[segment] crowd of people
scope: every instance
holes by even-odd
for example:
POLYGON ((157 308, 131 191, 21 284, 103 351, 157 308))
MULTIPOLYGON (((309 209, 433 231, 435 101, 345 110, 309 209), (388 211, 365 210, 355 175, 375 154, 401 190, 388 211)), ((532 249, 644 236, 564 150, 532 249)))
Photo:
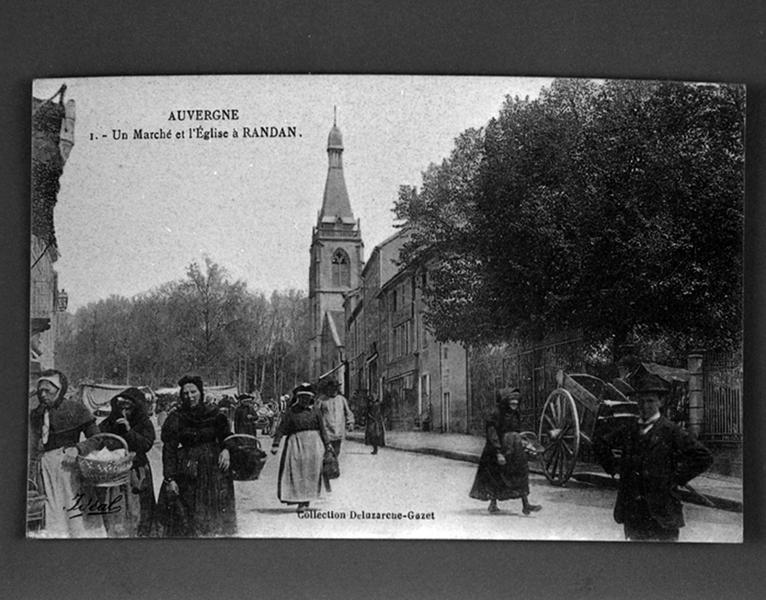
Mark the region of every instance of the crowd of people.
MULTIPOLYGON (((354 427, 354 416, 336 381, 330 377, 320 382, 318 389, 305 382, 278 400, 277 411, 258 411, 263 407, 251 395, 241 395, 231 418, 228 409, 206 399, 203 379, 195 375, 186 375, 178 381, 178 401, 163 414, 159 437, 162 443, 162 482, 158 491, 148 454, 156 442, 156 428, 147 412, 145 394, 138 388, 128 386, 111 399, 109 414, 98 425, 95 416, 82 403, 68 397, 68 379, 60 370, 46 370, 39 376, 36 393, 38 404, 30 414, 30 478, 45 495, 44 522, 40 530, 47 537, 208 537, 237 535, 234 480, 231 469, 231 446, 227 443, 234 433, 258 438, 259 427, 263 434, 273 434, 272 453, 276 454, 283 439, 276 496, 283 504, 296 505, 299 513, 320 497, 323 487, 331 492, 330 478, 337 476, 338 459, 346 432, 354 427), (112 450, 121 446, 131 460, 113 481, 87 479, 78 467, 78 458, 89 458, 106 447, 112 450), (329 457, 337 465, 335 475, 327 475, 326 462, 329 457)), ((375 449, 382 444, 383 427, 379 407, 376 418, 367 418, 368 428, 374 424, 375 449)))
MULTIPOLYGON (((147 413, 144 392, 131 386, 112 397, 108 416, 99 424, 85 405, 67 397, 68 381, 62 371, 46 370, 39 376, 36 393, 39 404, 30 412, 30 478, 45 494, 44 535, 55 537, 201 537, 237 535, 237 519, 231 453, 232 423, 225 409, 206 399, 203 379, 189 374, 178 380, 179 402, 167 414, 159 428, 162 445, 162 482, 157 494, 148 454, 156 442, 155 426, 147 413), (123 457, 109 464, 126 466, 112 479, 96 480, 85 477, 77 462, 111 447, 122 445, 123 457)), ((647 376, 631 391, 640 415, 635 421, 593 441, 595 455, 609 474, 620 474, 614 519, 623 526, 626 540, 676 541, 684 524, 682 506, 676 490, 710 467, 713 456, 693 435, 661 415, 666 389, 655 376, 647 376)), ((276 494, 279 501, 303 513, 326 491, 332 491, 331 479, 340 476, 339 460, 345 435, 356 422, 336 379, 326 377, 317 387, 305 382, 280 399, 276 418, 266 423, 273 432, 271 454, 280 452, 276 494)), ((506 387, 497 394, 495 410, 485 420, 485 444, 469 497, 487 502, 490 514, 501 512, 498 502, 519 498, 525 516, 540 511, 542 506, 529 501, 528 443, 521 434, 520 390, 506 387)), ((243 396, 233 414, 234 432, 256 439, 264 422, 252 397, 243 396)), ((365 411, 365 441, 375 455, 386 440, 381 401, 371 396, 365 411)))

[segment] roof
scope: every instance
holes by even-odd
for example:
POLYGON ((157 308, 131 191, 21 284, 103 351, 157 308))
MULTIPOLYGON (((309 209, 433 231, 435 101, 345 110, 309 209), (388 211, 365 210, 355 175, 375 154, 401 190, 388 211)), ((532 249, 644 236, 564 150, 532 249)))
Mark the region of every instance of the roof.
POLYGON ((326 314, 328 324, 335 344, 338 348, 344 346, 345 340, 345 332, 344 321, 345 315, 344 311, 328 311, 326 314))
MULTIPOLYGON (((402 245, 408 241, 410 233, 407 227, 400 229, 386 238, 372 249, 370 256, 364 265, 362 272, 363 278, 364 275, 375 261, 376 255, 382 255, 380 260, 386 260, 390 261, 398 260, 401 247, 395 248, 392 252, 387 248, 393 243, 398 242, 402 245)), ((389 277, 382 277, 383 282, 389 277)), ((388 273, 382 273, 383 276, 388 273)))
POLYGON ((334 124, 328 136, 328 149, 338 149, 343 150, 343 146, 342 135, 340 129, 334 124))
POLYGON ((343 147, 342 140, 342 134, 337 126, 333 125, 328 138, 328 172, 324 191, 322 208, 319 217, 319 223, 335 223, 339 222, 352 225, 356 223, 350 204, 343 173, 342 158, 343 147))

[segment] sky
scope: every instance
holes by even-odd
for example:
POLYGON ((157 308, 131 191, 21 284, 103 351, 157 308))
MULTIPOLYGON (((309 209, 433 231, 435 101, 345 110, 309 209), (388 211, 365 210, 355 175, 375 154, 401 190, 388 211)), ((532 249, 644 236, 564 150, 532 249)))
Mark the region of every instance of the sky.
POLYGON ((131 297, 183 277, 191 262, 203 264, 206 256, 225 268, 233 280, 244 280, 250 290, 270 294, 272 290, 307 289, 311 233, 321 206, 328 164, 326 147, 335 112, 344 143, 343 167, 352 210, 360 221, 366 256, 396 229, 392 209, 400 185, 421 186, 423 170, 449 156, 455 137, 468 128, 482 127, 498 113, 507 95, 533 98, 553 80, 538 78, 424 76, 216 76, 41 79, 33 83, 33 96, 49 99, 64 82, 67 86, 66 98, 76 102, 75 143, 64 169, 54 217, 60 257, 54 266, 59 274, 59 287, 67 290, 70 311, 112 295, 131 297), (169 121, 170 114, 189 109, 237 109, 238 121, 169 121), (244 128, 295 126, 295 138, 242 138, 244 128), (230 137, 205 140, 190 136, 189 127, 226 131, 230 137), (133 139, 135 129, 170 132, 170 139, 133 139), (115 139, 114 131, 127 133, 127 139, 115 139))

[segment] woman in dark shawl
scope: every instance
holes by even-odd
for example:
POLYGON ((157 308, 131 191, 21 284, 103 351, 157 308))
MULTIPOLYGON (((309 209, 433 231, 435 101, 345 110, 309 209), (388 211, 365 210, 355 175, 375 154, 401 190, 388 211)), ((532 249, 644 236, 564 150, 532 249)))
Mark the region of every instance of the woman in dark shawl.
POLYGON ((371 454, 378 454, 378 447, 385 446, 385 432, 384 421, 382 411, 382 403, 377 399, 375 395, 371 395, 368 401, 366 416, 365 437, 365 445, 371 445, 373 448, 371 454))
POLYGON ((490 502, 488 509, 490 513, 499 512, 497 501, 521 498, 523 510, 525 515, 541 510, 542 506, 529 503, 529 473, 526 454, 520 433, 521 425, 519 406, 520 393, 518 389, 503 388, 497 396, 497 408, 486 421, 486 442, 472 488, 469 494, 471 498, 490 502))
POLYGON ((145 537, 151 535, 155 504, 154 488, 151 469, 147 455, 154 443, 156 437, 155 428, 146 411, 146 400, 142 391, 132 386, 111 399, 111 412, 100 425, 100 431, 117 435, 124 439, 128 446, 128 451, 135 453, 129 480, 126 484, 106 489, 106 505, 115 510, 103 515, 108 537, 145 537))
POLYGON ((162 518, 165 536, 180 537, 231 536, 236 535, 236 517, 233 479, 229 469, 230 461, 229 451, 224 447, 224 441, 231 433, 228 419, 216 406, 205 402, 203 381, 200 377, 188 375, 179 380, 181 406, 169 414, 162 428, 161 437, 163 444, 163 488, 160 495, 162 518))

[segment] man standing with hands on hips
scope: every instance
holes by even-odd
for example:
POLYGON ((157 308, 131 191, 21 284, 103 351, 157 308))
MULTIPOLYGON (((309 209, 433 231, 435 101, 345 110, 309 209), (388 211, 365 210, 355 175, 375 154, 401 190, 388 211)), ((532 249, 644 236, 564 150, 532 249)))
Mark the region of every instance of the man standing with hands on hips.
POLYGON ((661 410, 669 392, 667 384, 658 376, 647 371, 641 373, 631 381, 634 391, 631 396, 638 404, 639 418, 627 426, 594 440, 594 450, 599 461, 608 473, 614 475, 618 470, 612 448, 622 451, 619 467, 619 487, 614 512, 615 522, 623 524, 625 537, 629 541, 678 541, 680 528, 685 524, 680 496, 677 488, 686 484, 709 468, 713 461, 712 455, 693 435, 662 415, 661 410))

